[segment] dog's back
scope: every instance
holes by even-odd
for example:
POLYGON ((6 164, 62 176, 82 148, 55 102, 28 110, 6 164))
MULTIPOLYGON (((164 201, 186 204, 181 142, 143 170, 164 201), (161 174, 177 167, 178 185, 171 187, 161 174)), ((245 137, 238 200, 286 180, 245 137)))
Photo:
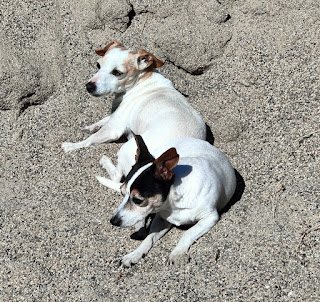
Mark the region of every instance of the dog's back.
POLYGON ((125 113, 130 112, 127 116, 128 130, 128 136, 132 130, 136 134, 143 135, 144 140, 149 147, 153 149, 171 139, 181 137, 192 137, 204 140, 206 139, 206 126, 200 114, 192 107, 184 96, 174 88, 170 81, 157 72, 153 72, 150 77, 132 89, 123 99, 121 104, 118 109, 125 113))
POLYGON ((170 202, 174 204, 173 208, 179 208, 178 221, 171 217, 171 223, 180 224, 191 223, 199 219, 196 215, 201 215, 204 211, 221 210, 228 202, 231 198, 235 190, 236 184, 236 179, 234 170, 226 156, 217 148, 204 141, 192 138, 178 138, 170 141, 152 152, 155 157, 159 156, 164 151, 171 147, 175 147, 179 155, 179 164, 174 168, 175 180, 169 195, 170 202), (186 211, 185 217, 191 217, 194 221, 181 221, 181 211, 186 211), (194 214, 186 213, 191 211, 194 214))

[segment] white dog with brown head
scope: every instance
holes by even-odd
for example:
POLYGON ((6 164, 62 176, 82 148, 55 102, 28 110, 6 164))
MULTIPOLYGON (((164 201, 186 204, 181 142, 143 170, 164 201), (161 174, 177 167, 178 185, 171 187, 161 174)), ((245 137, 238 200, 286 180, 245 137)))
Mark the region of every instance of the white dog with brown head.
POLYGON ((149 214, 156 213, 155 217, 152 221, 149 234, 137 249, 122 258, 122 263, 125 267, 136 263, 147 254, 155 242, 163 236, 170 228, 172 224, 178 226, 188 224, 195 224, 185 232, 178 244, 170 254, 169 263, 184 262, 190 247, 197 239, 209 231, 217 222, 219 218, 218 212, 228 203, 235 191, 236 185, 236 179, 234 170, 225 155, 215 147, 204 141, 192 138, 180 138, 171 140, 155 150, 150 154, 141 136, 135 136, 137 146, 136 163, 131 169, 123 183, 116 182, 112 180, 97 176, 100 183, 119 192, 125 197, 110 221, 113 225, 123 227, 130 227, 144 220, 149 214))
POLYGON ((114 93, 115 97, 113 105, 116 109, 113 113, 96 123, 86 127, 93 134, 86 139, 76 143, 64 142, 61 146, 63 150, 67 152, 80 148, 87 147, 105 142, 117 141, 122 135, 126 135, 129 140, 121 149, 118 156, 122 165, 115 167, 108 158, 104 157, 102 163, 112 179, 118 181, 129 172, 128 170, 134 163, 134 159, 130 158, 131 166, 121 160, 121 153, 127 154, 130 149, 134 155, 135 145, 131 132, 142 135, 149 147, 154 148, 173 138, 184 137, 192 137, 206 140, 206 126, 200 115, 193 109, 184 96, 175 89, 170 81, 156 71, 164 63, 145 50, 132 51, 127 49, 118 41, 113 41, 102 49, 96 50, 97 54, 102 57, 98 60, 98 71, 86 85, 88 92, 95 96, 99 96, 107 94, 114 93))

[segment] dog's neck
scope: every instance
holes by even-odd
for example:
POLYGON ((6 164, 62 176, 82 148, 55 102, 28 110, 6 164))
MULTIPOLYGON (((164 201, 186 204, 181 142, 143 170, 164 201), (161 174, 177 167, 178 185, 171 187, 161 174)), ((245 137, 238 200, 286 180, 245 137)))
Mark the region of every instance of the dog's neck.
POLYGON ((150 75, 146 78, 146 73, 142 74, 137 79, 133 85, 126 91, 119 92, 114 94, 115 96, 112 105, 112 112, 114 112, 120 105, 124 98, 129 97, 133 93, 134 93, 136 98, 136 96, 140 94, 138 93, 136 94, 137 89, 141 90, 141 94, 145 94, 147 90, 151 90, 158 89, 162 86, 165 88, 170 88, 174 89, 174 88, 170 80, 169 80, 160 74, 157 70, 153 70, 150 75))
POLYGON ((112 103, 111 113, 113 113, 120 105, 126 92, 122 92, 120 93, 115 93, 115 95, 114 99, 112 103))

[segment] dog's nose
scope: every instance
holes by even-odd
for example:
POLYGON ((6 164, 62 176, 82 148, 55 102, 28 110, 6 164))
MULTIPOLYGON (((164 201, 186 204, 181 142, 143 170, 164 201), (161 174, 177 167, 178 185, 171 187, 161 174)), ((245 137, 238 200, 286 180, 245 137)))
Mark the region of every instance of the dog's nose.
POLYGON ((117 215, 116 215, 111 218, 110 223, 115 226, 120 226, 121 224, 121 218, 117 215))
POLYGON ((93 82, 89 82, 86 84, 86 88, 89 93, 93 93, 96 89, 96 84, 93 82))

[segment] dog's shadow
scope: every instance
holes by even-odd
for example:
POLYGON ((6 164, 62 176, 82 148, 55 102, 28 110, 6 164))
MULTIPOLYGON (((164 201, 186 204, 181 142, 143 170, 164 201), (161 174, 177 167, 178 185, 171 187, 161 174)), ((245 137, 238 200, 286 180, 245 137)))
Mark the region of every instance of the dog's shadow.
POLYGON ((236 177, 236 181, 237 183, 235 191, 232 197, 228 203, 219 213, 220 216, 229 211, 233 205, 237 203, 241 198, 245 189, 245 182, 243 178, 239 172, 235 169, 234 169, 236 177))
MULTIPOLYGON (((235 192, 232 197, 228 203, 219 213, 220 216, 225 213, 228 212, 233 205, 240 200, 245 189, 245 182, 243 178, 239 172, 235 169, 234 169, 236 177, 236 181, 237 183, 235 192)), ((213 145, 214 145, 214 136, 209 125, 206 122, 206 129, 207 133, 206 137, 206 141, 213 145)))
POLYGON ((206 123, 205 122, 206 128, 206 141, 210 143, 212 145, 214 145, 214 136, 209 125, 206 123))

